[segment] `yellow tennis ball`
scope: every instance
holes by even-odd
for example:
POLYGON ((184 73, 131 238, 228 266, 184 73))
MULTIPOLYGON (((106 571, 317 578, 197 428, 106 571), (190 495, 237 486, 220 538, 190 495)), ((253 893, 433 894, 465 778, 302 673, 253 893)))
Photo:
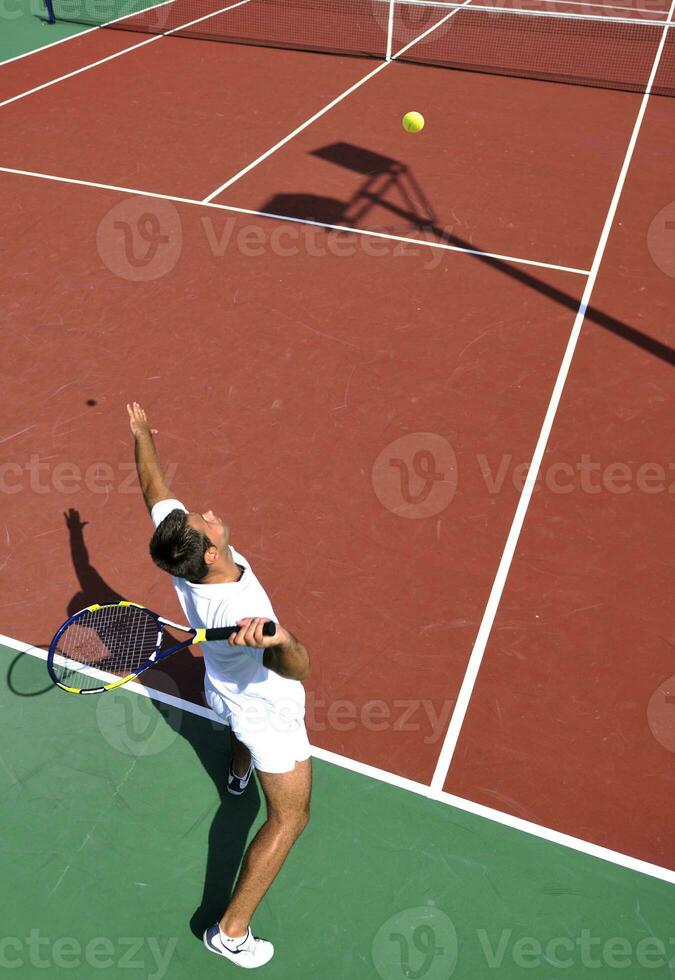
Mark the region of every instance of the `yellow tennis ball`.
POLYGON ((425 122, 423 115, 420 112, 412 111, 405 114, 402 120, 403 127, 407 132, 416 133, 423 129, 425 122))

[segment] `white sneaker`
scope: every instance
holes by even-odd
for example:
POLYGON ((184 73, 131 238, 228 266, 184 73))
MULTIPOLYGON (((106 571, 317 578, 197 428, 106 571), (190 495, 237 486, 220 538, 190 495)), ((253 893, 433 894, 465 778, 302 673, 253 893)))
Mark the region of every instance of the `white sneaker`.
POLYGON ((227 946, 222 940, 218 922, 216 924, 206 929, 203 936, 205 946, 211 951, 228 959, 240 967, 250 969, 262 966, 271 960, 274 953, 274 945, 268 941, 253 936, 249 927, 246 937, 233 947, 227 946))

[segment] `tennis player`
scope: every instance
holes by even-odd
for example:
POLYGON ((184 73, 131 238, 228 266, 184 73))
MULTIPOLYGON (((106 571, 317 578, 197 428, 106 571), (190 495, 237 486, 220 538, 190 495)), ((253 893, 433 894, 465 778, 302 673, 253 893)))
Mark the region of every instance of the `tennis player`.
POLYGON ((311 786, 310 748, 304 722, 305 694, 301 681, 309 675, 309 655, 300 641, 279 624, 274 637, 263 636, 263 624, 270 619, 278 623, 269 599, 245 558, 230 546, 230 528, 211 511, 190 512, 172 495, 166 485, 145 411, 137 402, 126 406, 135 443, 135 460, 141 488, 155 528, 149 547, 154 562, 170 575, 189 625, 202 629, 238 625, 241 629, 227 641, 203 644, 206 701, 230 729, 232 760, 226 788, 235 796, 244 792, 255 767, 266 800, 267 818, 247 850, 232 896, 221 919, 203 933, 207 949, 246 969, 261 966, 273 958, 273 944, 252 935, 249 921, 308 821, 311 786))

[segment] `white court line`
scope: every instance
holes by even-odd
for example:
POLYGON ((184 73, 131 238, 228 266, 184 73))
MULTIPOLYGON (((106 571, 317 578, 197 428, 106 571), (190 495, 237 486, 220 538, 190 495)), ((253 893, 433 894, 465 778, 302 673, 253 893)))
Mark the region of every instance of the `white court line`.
POLYGON ((0 166, 0 172, 90 188, 101 189, 168 201, 266 219, 316 227, 360 236, 377 238, 405 244, 416 245, 496 260, 501 262, 527 266, 584 276, 590 274, 587 270, 464 247, 369 230, 356 228, 278 214, 188 198, 108 184, 58 176, 0 166))
POLYGON ((204 16, 183 24, 164 33, 153 36, 97 61, 86 65, 0 102, 0 108, 25 98, 30 95, 48 88, 58 83, 76 76, 153 43, 171 35, 177 31, 184 30, 208 19, 250 2, 250 0, 239 0, 237 2, 204 16))
MULTIPOLYGON (((15 56, 11 57, 0 62, 0 67, 8 64, 37 54, 53 47, 86 35, 103 27, 110 27, 120 20, 128 19, 128 13, 105 23, 84 29, 76 33, 15 56)), ((544 0, 544 2, 584 7, 598 7, 604 9, 610 9, 625 10, 627 6, 588 2, 584 0, 544 0)), ((638 7, 629 7, 635 13, 647 13, 657 16, 661 15, 666 16, 667 10, 661 11, 638 7)), ((174 2, 176 0, 162 0, 162 2, 145 8, 143 12, 174 2)))
POLYGON ((223 183, 203 199, 203 203, 209 203, 217 196, 287 143, 349 95, 355 91, 362 85, 388 66, 391 62, 383 61, 371 71, 304 122, 236 174, 223 183))
MULTIPOLYGON (((634 7, 630 4, 618 5, 590 2, 583 0, 541 0, 542 7, 551 8, 558 6, 576 6, 586 8, 612 9, 649 14, 666 18, 668 14, 667 9, 657 10, 648 8, 634 7)), ((444 7, 456 5, 459 0, 395 0, 394 7, 409 6, 414 7, 430 7, 434 9, 443 9, 444 7)), ((515 7, 501 8, 503 12, 529 14, 546 13, 554 16, 558 13, 554 10, 539 10, 528 7, 515 7)), ((479 0, 472 3, 472 9, 477 9, 491 11, 495 10, 499 12, 500 8, 495 6, 492 0, 479 0)), ((444 17, 437 26, 444 22, 444 17)), ((597 18, 593 18, 603 20, 606 18, 597 18)), ((636 20, 637 24, 642 21, 636 20)))
MULTIPOLYGON (((587 284, 561 369, 537 446, 526 484, 520 499, 512 527, 488 604, 479 635, 480 639, 500 573, 512 539, 513 548, 504 569, 503 581, 499 590, 483 647, 477 662, 473 680, 465 700, 467 705, 482 656, 506 577, 531 495, 535 479, 561 394, 588 303, 612 222, 609 214, 601 240, 591 271, 575 269, 490 253, 437 243, 423 242, 413 239, 333 225, 302 219, 294 219, 281 215, 277 215, 229 206, 212 204, 211 199, 216 196, 277 149, 283 145, 375 74, 386 66, 389 62, 384 62, 326 107, 299 127, 233 178, 228 181, 202 201, 136 190, 92 182, 59 177, 2 167, 0 171, 91 187, 107 189, 190 204, 216 208, 222 210, 291 222, 305 224, 358 234, 363 234, 415 244, 419 244, 503 260, 590 276, 587 284), (543 439, 549 415, 550 420, 545 438, 543 439), (517 523, 521 510, 519 527, 517 523), (556 389, 558 393, 556 402, 556 389)), ((430 787, 357 762, 317 748, 312 749, 316 757, 351 770, 380 780, 426 797, 484 817, 510 827, 616 864, 675 884, 675 873, 669 870, 593 844, 540 826, 443 792, 444 775, 439 779, 440 766, 447 752, 449 740, 472 665, 470 661, 459 698, 432 782, 430 787)), ((615 211, 642 120, 655 74, 666 37, 665 30, 661 43, 648 88, 644 97, 629 149, 619 181, 612 204, 615 211)), ((152 690, 137 683, 126 685, 135 692, 175 705, 193 713, 217 721, 217 717, 206 709, 152 690)), ((94 64, 85 67, 5 102, 1 106, 36 91, 109 60, 156 40, 165 35, 159 35, 94 64)), ((6 637, 0 636, 0 640, 9 646, 46 659, 46 653, 6 637)), ((180 30, 208 17, 204 17, 175 29, 180 30)), ((478 639, 470 660, 475 660, 479 640, 478 639)), ((446 771, 449 766, 454 748, 452 744, 446 771)))
MULTIPOLYGON (((637 116, 580 304, 546 413, 500 562, 444 741, 431 784, 435 791, 440 792, 446 780, 496 615, 538 475, 542 460, 560 402, 611 230, 659 65, 669 29, 668 23, 664 28, 647 86, 637 116)), ((669 16, 671 22, 675 9, 675 0, 672 0, 669 16)))
MULTIPOLYGON (((451 794, 436 790, 427 785, 334 753, 312 745, 312 756, 325 762, 431 800, 477 816, 512 829, 633 871, 670 883, 675 885, 675 872, 671 870, 551 829, 451 794)), ((214 712, 202 706, 154 689, 138 682, 131 682, 116 690, 127 689, 135 694, 147 697, 205 719, 220 727, 223 723, 214 712)), ((0 644, 43 660, 47 661, 47 652, 0 633, 0 644)), ((62 695, 66 697, 81 697, 77 695, 62 695)), ((90 697, 108 696, 104 694, 90 697)))
MULTIPOLYGON (((34 55, 74 39, 82 37, 92 32, 100 30, 100 26, 94 26, 82 30, 39 47, 4 60, 0 61, 0 68, 9 64, 34 55)), ((172 2, 172 0, 167 0, 167 2, 172 2)))
MULTIPOLYGON (((362 85, 392 63, 392 59, 388 56, 386 61, 381 62, 378 66, 327 105, 312 116, 250 163, 236 174, 223 183, 206 197, 203 199, 204 203, 208 203, 269 157, 349 95, 355 91, 362 85)), ((388 31, 387 54, 390 55, 391 38, 388 31)), ((426 36, 431 30, 435 30, 441 24, 436 24, 421 36, 426 36)), ((458 11, 454 8, 452 12, 442 19, 441 23, 458 11)), ((464 0, 463 6, 471 2, 471 0, 464 0)), ((415 42, 420 39, 416 37, 415 42)))
MULTIPOLYGON (((615 9, 624 11, 629 10, 634 13, 647 13, 653 16, 660 16, 667 17, 668 10, 656 10, 648 8, 634 7, 630 4, 610 4, 590 2, 586 2, 586 0, 542 0, 542 2, 552 7, 558 6, 576 6, 586 8, 599 8, 605 10, 615 9)), ((490 10, 490 0, 484 2, 473 4, 476 6, 485 6, 486 9, 490 10)))
MULTIPOLYGON (((42 46, 4 60, 0 62, 0 68, 10 63, 26 58, 44 51, 48 49, 99 30, 103 27, 111 26, 121 20, 125 20, 134 14, 124 14, 119 17, 100 25, 96 25, 79 31, 71 35, 59 39, 42 46)), ((162 2, 143 8, 143 13, 149 10, 153 10, 166 5, 166 4, 175 2, 175 0, 162 0, 162 2)), ((71 24, 75 22, 67 22, 71 24)))
MULTIPOLYGON (((421 42, 431 33, 432 33, 442 26, 448 19, 458 13, 460 9, 469 6, 473 0, 464 0, 460 7, 455 8, 439 21, 431 26, 421 34, 417 36, 409 42, 399 51, 395 54, 390 55, 393 61, 400 58, 408 49, 421 42)), ((473 4, 477 9, 481 9, 479 4, 473 4)))
MULTIPOLYGON (((490 4, 489 6, 478 4, 469 5, 466 1, 461 7, 467 7, 472 11, 514 15, 523 18, 552 19, 557 22, 564 21, 577 22, 581 24, 587 23, 616 25, 623 24, 642 26, 663 26, 668 24, 668 20, 649 20, 632 18, 605 17, 594 14, 566 13, 561 11, 555 11, 514 7, 503 7, 490 4)), ((448 4, 434 0, 396 0, 402 4, 408 4, 414 7, 422 6, 432 9, 444 8, 448 4)), ((444 23, 450 13, 424 35, 444 23)), ((416 38, 410 44, 416 43, 420 39, 416 38)), ((452 12, 456 12, 460 8, 455 7, 452 12)))

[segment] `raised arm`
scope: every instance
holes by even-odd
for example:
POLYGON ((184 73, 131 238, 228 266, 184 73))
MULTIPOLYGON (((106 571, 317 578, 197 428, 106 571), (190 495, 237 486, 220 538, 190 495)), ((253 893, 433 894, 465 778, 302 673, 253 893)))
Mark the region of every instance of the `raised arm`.
POLYGON ((150 511, 157 502, 171 497, 171 493, 165 481, 156 451, 153 436, 158 430, 151 429, 146 417, 146 413, 137 402, 126 406, 129 417, 130 427, 135 440, 135 460, 139 481, 148 510, 150 511))

